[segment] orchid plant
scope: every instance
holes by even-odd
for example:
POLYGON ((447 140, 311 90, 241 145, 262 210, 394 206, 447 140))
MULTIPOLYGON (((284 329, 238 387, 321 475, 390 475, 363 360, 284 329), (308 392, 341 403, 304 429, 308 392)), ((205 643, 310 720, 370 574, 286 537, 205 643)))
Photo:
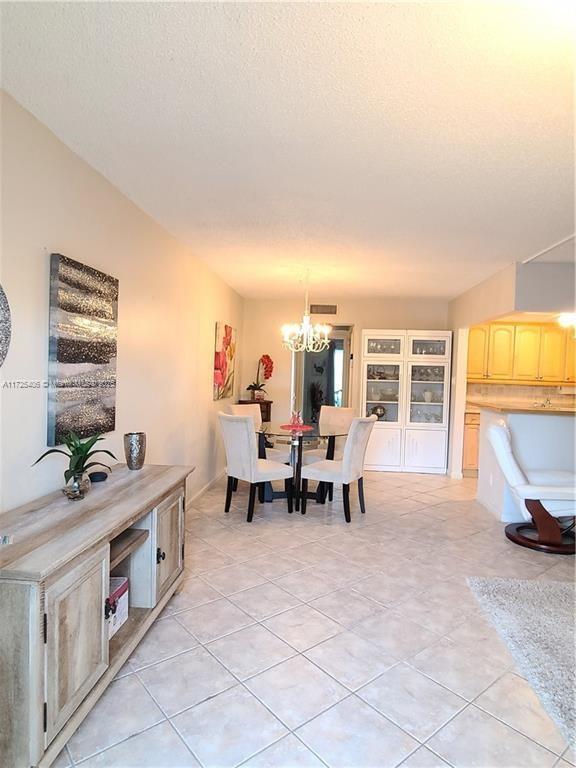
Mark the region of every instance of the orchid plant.
POLYGON ((266 393, 264 386, 264 382, 268 380, 272 377, 274 366, 272 359, 267 353, 261 356, 258 362, 256 380, 247 387, 247 391, 253 391, 251 392, 260 391, 266 393), (261 371, 263 376, 263 381, 260 380, 261 371))

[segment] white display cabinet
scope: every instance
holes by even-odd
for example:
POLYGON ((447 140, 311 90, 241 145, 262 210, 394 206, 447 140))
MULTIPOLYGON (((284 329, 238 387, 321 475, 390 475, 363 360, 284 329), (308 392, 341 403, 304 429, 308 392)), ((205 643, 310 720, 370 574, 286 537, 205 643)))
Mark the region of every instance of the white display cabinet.
POLYGON ((392 332, 390 333, 378 331, 363 331, 363 356, 366 358, 381 357, 392 358, 398 360, 404 359, 405 355, 406 334, 403 332, 392 332))
POLYGON ((368 446, 365 463, 367 469, 395 471, 410 471, 428 473, 446 473, 447 457, 450 387, 451 332, 408 330, 364 330, 362 339, 363 359, 362 364, 361 411, 366 417, 374 414, 378 417, 368 446))

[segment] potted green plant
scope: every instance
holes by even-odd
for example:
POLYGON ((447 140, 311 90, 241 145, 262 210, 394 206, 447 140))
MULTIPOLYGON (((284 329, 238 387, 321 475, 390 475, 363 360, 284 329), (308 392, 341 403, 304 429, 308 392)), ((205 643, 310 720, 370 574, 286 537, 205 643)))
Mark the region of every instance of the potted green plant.
POLYGON ((249 385, 246 389, 251 392, 252 400, 262 400, 267 391, 264 388, 264 382, 271 378, 273 371, 273 362, 271 358, 268 354, 265 354, 259 359, 258 364, 256 380, 249 385), (263 375, 263 382, 260 381, 261 370, 263 375))
POLYGON ((32 466, 38 463, 48 455, 57 453, 66 456, 69 461, 69 465, 64 474, 66 485, 63 491, 70 500, 82 499, 90 486, 90 481, 87 472, 90 468, 97 466, 104 467, 111 472, 111 467, 99 461, 90 461, 96 454, 104 453, 116 460, 115 454, 106 449, 93 449, 96 443, 105 439, 98 434, 83 441, 73 432, 69 432, 64 438, 64 443, 68 451, 57 448, 50 449, 40 456, 32 466))

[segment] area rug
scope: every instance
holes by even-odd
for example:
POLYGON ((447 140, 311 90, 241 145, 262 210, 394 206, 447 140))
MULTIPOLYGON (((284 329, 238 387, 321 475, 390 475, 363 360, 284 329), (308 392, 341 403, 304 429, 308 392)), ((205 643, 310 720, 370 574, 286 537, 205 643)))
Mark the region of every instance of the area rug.
POLYGON ((575 744, 576 722, 575 616, 575 592, 573 584, 561 582, 472 577, 468 579, 468 583, 476 598, 506 644, 518 667, 536 692, 546 710, 570 744, 575 744))

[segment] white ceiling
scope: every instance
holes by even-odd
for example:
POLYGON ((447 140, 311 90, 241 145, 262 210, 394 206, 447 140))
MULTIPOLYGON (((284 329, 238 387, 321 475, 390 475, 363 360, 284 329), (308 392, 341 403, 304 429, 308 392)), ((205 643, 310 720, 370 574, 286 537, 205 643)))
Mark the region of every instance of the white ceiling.
MULTIPOLYGON (((562 0, 497 2, 300 3, 2 3, 2 86, 64 141, 246 296, 298 293, 305 263, 311 265, 314 298, 353 295, 400 295, 453 297, 509 263, 527 258, 574 232, 570 3, 562 0)), ((563 251, 563 258, 573 257, 573 245, 563 251)))

